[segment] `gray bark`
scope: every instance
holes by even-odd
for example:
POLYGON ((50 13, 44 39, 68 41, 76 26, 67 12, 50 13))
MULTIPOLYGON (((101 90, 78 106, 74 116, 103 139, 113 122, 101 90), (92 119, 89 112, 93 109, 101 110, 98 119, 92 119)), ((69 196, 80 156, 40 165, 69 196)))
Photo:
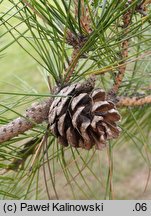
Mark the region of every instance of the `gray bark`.
MULTIPOLYGON (((18 136, 18 135, 23 133, 33 128, 36 124, 40 124, 45 121, 48 121, 48 118, 50 106, 52 102, 52 99, 48 99, 40 103, 34 103, 30 108, 26 110, 26 113, 22 116, 24 117, 20 117, 7 124, 0 127, 0 143, 2 143, 11 139, 14 137, 18 136)), ((151 96, 147 96, 143 98, 127 98, 121 97, 117 103, 116 102, 117 107, 139 106, 142 105, 147 104, 151 104, 151 96)))
POLYGON ((34 103, 30 108, 26 110, 26 113, 22 116, 24 117, 19 117, 7 124, 0 127, 0 143, 10 140, 10 139, 19 135, 32 128, 37 124, 41 124, 42 122, 47 121, 49 112, 50 104, 51 106, 52 99, 48 99, 40 103, 34 103))

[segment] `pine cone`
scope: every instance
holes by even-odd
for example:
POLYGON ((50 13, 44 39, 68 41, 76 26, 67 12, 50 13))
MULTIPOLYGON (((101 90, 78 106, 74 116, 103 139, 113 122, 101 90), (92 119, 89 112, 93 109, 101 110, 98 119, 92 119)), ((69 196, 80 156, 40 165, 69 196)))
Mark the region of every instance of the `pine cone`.
POLYGON ((64 146, 68 146, 69 144, 76 148, 81 147, 88 150, 92 148, 95 144, 96 149, 101 149, 106 146, 106 142, 110 139, 117 138, 120 132, 120 130, 117 126, 116 122, 120 120, 120 116, 116 108, 114 103, 106 99, 105 91, 99 88, 95 90, 92 83, 86 83, 84 84, 73 84, 69 86, 65 87, 58 93, 58 97, 54 99, 49 112, 49 119, 50 129, 52 133, 57 137, 59 142, 64 146))

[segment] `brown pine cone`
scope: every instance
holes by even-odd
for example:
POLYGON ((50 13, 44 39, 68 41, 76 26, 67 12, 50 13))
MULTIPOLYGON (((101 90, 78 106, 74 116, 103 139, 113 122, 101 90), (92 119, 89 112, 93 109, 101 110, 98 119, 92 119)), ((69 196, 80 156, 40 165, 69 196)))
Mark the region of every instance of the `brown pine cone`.
POLYGON ((116 122, 120 120, 120 116, 116 108, 114 103, 106 99, 105 91, 99 88, 95 90, 92 83, 85 83, 83 84, 73 84, 69 86, 65 87, 58 93, 58 97, 55 98, 50 108, 49 115, 49 119, 50 129, 52 133, 57 137, 59 142, 64 146, 68 146, 69 144, 76 148, 81 147, 88 150, 92 148, 95 144, 96 149, 101 149, 106 146, 106 142, 110 139, 117 138, 121 130, 117 126, 116 122))

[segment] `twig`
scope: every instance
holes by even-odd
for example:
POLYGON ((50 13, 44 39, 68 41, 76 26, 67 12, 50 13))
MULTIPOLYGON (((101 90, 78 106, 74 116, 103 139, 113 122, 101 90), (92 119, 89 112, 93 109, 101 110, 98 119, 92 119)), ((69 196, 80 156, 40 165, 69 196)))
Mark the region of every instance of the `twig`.
MULTIPOLYGON (((80 57, 81 57, 80 52, 81 48, 83 47, 86 42, 88 37, 83 35, 83 33, 80 34, 76 36, 69 30, 67 30, 66 35, 66 39, 67 43, 73 47, 73 51, 71 55, 71 60, 67 69, 66 68, 65 77, 65 82, 68 82, 70 79, 78 62, 80 57)), ((81 0, 81 6, 80 10, 81 10, 80 22, 79 24, 83 31, 87 33, 85 34, 88 35, 92 32, 91 23, 91 19, 89 14, 88 7, 85 7, 84 0, 81 0)), ((75 0, 74 1, 75 11, 74 9, 75 18, 79 17, 78 16, 78 12, 79 8, 78 7, 78 2, 75 0)))
MULTIPOLYGON (((36 124, 40 124, 43 122, 48 120, 49 111, 51 103, 52 103, 52 99, 48 99, 38 104, 33 104, 26 112, 24 116, 26 117, 20 117, 7 124, 0 127, 0 143, 2 143, 11 139, 19 135, 19 134, 23 134, 24 132, 29 130, 33 128, 36 124)), ((124 107, 138 106, 142 106, 146 104, 151 104, 151 95, 149 95, 142 98, 138 97, 128 98, 130 97, 121 97, 116 103, 116 104, 119 108, 124 107)))
MULTIPOLYGON (((89 10, 87 6, 85 5, 84 0, 81 0, 81 12, 80 10, 81 14, 80 12, 81 16, 80 19, 80 24, 83 30, 88 34, 90 34, 92 32, 91 23, 92 25, 91 18, 89 12, 89 10)), ((78 17, 78 12, 79 14, 78 7, 78 1, 76 0, 74 0, 75 10, 75 17, 78 17)))
POLYGON ((51 94, 53 92, 53 88, 52 88, 50 80, 50 76, 48 75, 47 77, 48 87, 51 94))
POLYGON ((138 106, 142 106, 146 104, 151 104, 151 95, 147 96, 146 96, 142 98, 138 97, 128 98, 130 97, 121 97, 118 103, 117 104, 118 107, 129 107, 138 106))
POLYGON ((53 99, 48 99, 40 103, 35 103, 28 109, 26 111, 25 115, 22 117, 20 117, 7 124, 0 127, 0 143, 7 141, 25 132, 26 131, 30 130, 32 128, 37 124, 41 124, 43 121, 47 121, 48 117, 49 110, 52 100, 53 99))
MULTIPOLYGON (((125 72, 126 68, 126 64, 123 64, 118 68, 118 73, 115 79, 115 82, 112 88, 111 92, 112 92, 116 93, 118 90, 122 82, 125 72)), ((131 10, 129 9, 123 16, 123 29, 125 29, 126 36, 129 32, 129 26, 131 22, 131 10)), ((122 63, 124 63, 125 60, 128 56, 128 54, 129 40, 128 39, 124 40, 121 44, 121 59, 123 60, 122 63)))
MULTIPOLYGON (((148 16, 147 6, 151 4, 151 0, 144 0, 139 2, 141 3, 138 5, 137 6, 135 10, 137 12, 143 17, 144 17, 148 16)), ((151 20, 149 18, 148 22, 151 24, 151 20)))
POLYGON ((143 0, 139 2, 141 3, 137 5, 136 8, 136 12, 139 12, 142 16, 146 16, 147 14, 147 5, 151 4, 151 0, 143 0))
MULTIPOLYGON (((51 98, 49 98, 40 103, 36 103, 32 104, 32 106, 26 110, 26 113, 22 116, 24 117, 20 117, 7 124, 0 127, 0 143, 2 143, 11 139, 14 137, 18 136, 20 134, 24 133, 24 132, 29 130, 36 126, 38 124, 40 124, 45 121, 48 121, 49 110, 52 102, 54 100, 51 98)), ((91 76, 87 81, 81 84, 81 89, 91 89, 94 87, 95 83, 95 77, 91 76)), ((58 90, 55 86, 53 90, 52 90, 54 94, 56 94, 58 90)))
POLYGON ((69 81, 71 77, 78 62, 78 58, 77 54, 79 51, 78 47, 77 49, 74 49, 72 53, 71 62, 70 60, 69 65, 67 69, 66 70, 66 77, 65 82, 68 82, 69 81))

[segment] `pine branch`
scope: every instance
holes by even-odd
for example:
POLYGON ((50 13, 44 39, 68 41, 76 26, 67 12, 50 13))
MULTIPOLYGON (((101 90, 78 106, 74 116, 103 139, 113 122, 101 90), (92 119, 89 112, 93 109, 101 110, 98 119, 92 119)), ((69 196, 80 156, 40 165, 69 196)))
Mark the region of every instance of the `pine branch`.
MULTIPOLYGON (((16 119, 6 125, 4 125, 1 127, 0 128, 0 143, 2 143, 11 139, 14 137, 18 136, 18 135, 23 133, 33 128, 36 124, 40 124, 43 122, 48 120, 49 110, 53 99, 51 97, 50 99, 44 100, 44 101, 40 103, 36 103, 32 104, 32 106, 26 110, 26 112, 23 116, 16 119)), ((93 87, 95 82, 95 77, 93 76, 91 76, 88 80, 81 84, 80 88, 78 89, 88 89, 93 87)), ((56 87, 57 88, 53 87, 55 88, 51 91, 55 94, 58 92, 58 88, 56 87)))
MULTIPOLYGON (((11 139, 14 137, 18 136, 18 135, 23 133, 33 128, 36 124, 40 124, 43 122, 48 120, 49 109, 52 102, 52 99, 48 99, 40 103, 34 104, 28 109, 26 110, 25 117, 20 117, 5 125, 0 127, 0 143, 2 143, 11 139)), ((139 97, 128 98, 130 97, 121 97, 116 103, 117 107, 122 108, 122 107, 126 107, 141 106, 147 104, 151 104, 151 95, 141 98, 139 97)))
MULTIPOLYGON (((49 99, 39 104, 33 105, 28 109, 23 117, 18 118, 4 126, 0 127, 0 143, 7 141, 18 135, 23 133, 33 128, 36 124, 40 124, 44 121, 48 121, 48 115, 50 106, 52 99, 49 99)), ((66 70, 66 75, 65 82, 68 82, 74 72, 75 68, 78 63, 80 58, 81 50, 87 41, 89 36, 92 31, 92 25, 91 20, 88 9, 84 4, 84 1, 81 1, 81 15, 79 21, 79 27, 81 27, 81 33, 79 32, 76 36, 67 26, 66 39, 66 43, 72 46, 73 50, 70 63, 69 61, 69 66, 66 70)), ((122 51, 121 52, 121 56, 122 60, 120 65, 118 65, 118 70, 119 72, 115 80, 115 83, 112 89, 115 96, 122 82, 126 68, 127 62, 125 59, 128 57, 128 45, 129 47, 128 39, 125 39, 121 44, 122 51)), ((150 103, 150 96, 144 98, 121 98, 117 104, 119 107, 126 106, 136 106, 150 103)), ((131 8, 123 15, 123 27, 127 35, 129 32, 129 26, 131 22, 131 8)), ((34 9, 34 8, 28 1, 24 0, 23 1, 38 17, 42 18, 38 11, 34 9)), ((78 17, 79 11, 79 6, 75 0, 75 17, 78 17)))
POLYGON ((49 110, 52 100, 53 99, 48 99, 40 103, 35 103, 28 109, 27 109, 25 114, 24 117, 19 117, 7 124, 0 127, 0 143, 7 141, 25 132, 33 128, 36 124, 40 124, 45 121, 47 121, 48 117, 49 110))
POLYGON ((118 103, 117 104, 118 107, 127 107, 138 106, 142 106, 146 104, 151 104, 151 95, 147 96, 146 96, 142 98, 138 97, 128 98, 130 97, 121 97, 118 103))
POLYGON ((83 0, 81 0, 81 10, 80 12, 79 10, 77 1, 74 1, 75 11, 74 10, 75 18, 78 19, 78 14, 81 12, 81 14, 79 22, 79 26, 85 33, 86 31, 86 35, 82 33, 84 32, 79 33, 76 37, 70 30, 67 30, 67 33, 66 38, 67 44, 71 45, 73 48, 73 50, 71 56, 71 61, 69 62, 69 66, 66 70, 66 77, 65 81, 68 82, 70 79, 73 73, 75 68, 78 63, 81 56, 80 52, 82 48, 86 43, 88 39, 88 36, 91 32, 92 34, 91 22, 90 13, 89 15, 88 7, 85 5, 83 0))
MULTIPOLYGON (((122 64, 118 69, 118 73, 115 79, 115 82, 113 86, 111 91, 115 93, 117 92, 121 84, 126 70, 126 65, 128 64, 122 64)), ((129 26, 131 22, 131 9, 129 9, 123 16, 123 26, 122 26, 125 31, 126 35, 128 34, 130 30, 129 31, 129 26)), ((125 59, 128 57, 129 39, 124 40, 121 44, 121 59, 123 60, 122 63, 125 63, 124 60, 125 59)))
POLYGON ((77 48, 75 48, 72 53, 71 60, 69 63, 69 65, 67 69, 66 70, 66 77, 65 82, 68 82, 69 81, 71 77, 78 62, 79 54, 79 48, 75 49, 77 48))

